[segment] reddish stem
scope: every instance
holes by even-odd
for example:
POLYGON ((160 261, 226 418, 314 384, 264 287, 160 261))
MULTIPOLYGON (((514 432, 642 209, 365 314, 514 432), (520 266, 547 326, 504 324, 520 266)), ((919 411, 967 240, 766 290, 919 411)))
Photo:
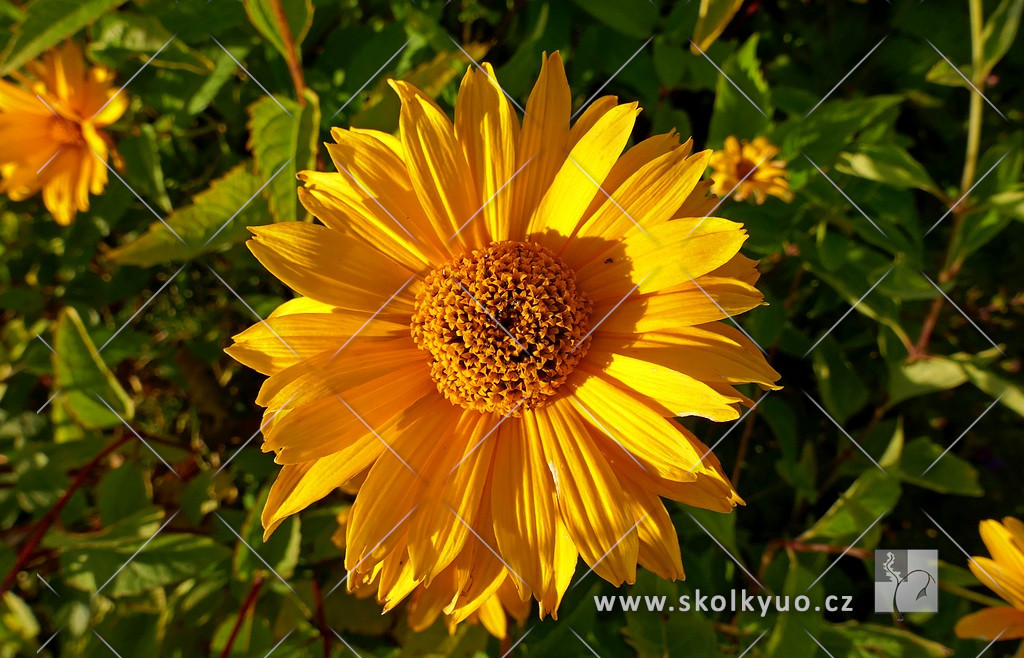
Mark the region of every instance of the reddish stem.
POLYGON ((322 638, 324 658, 330 658, 330 638, 323 605, 323 600, 321 588, 318 580, 313 577, 312 582, 316 608, 316 617, 318 628, 322 638))
POLYGON ((22 570, 34 553, 45 534, 57 519, 62 511, 74 494, 85 482, 89 475, 104 459, 131 439, 132 435, 128 434, 118 439, 107 446, 80 470, 68 488, 56 503, 39 522, 35 531, 19 553, 15 563, 5 577, 0 587, 0 596, 7 592, 13 584, 18 572, 22 570))
POLYGON ((243 603, 238 616, 219 658, 226 658, 230 655, 233 645, 236 640, 245 619, 254 608, 257 600, 259 591, 264 581, 264 573, 258 572, 255 576, 251 587, 243 603))

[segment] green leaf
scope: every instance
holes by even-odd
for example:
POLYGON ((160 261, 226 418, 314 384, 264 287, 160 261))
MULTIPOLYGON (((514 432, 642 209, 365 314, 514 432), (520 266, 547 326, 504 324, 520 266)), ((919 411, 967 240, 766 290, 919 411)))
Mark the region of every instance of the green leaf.
POLYGON ((1024 11, 1024 0, 1002 0, 997 8, 988 18, 982 32, 983 52, 983 72, 986 77, 1007 52, 1014 43, 1024 11))
POLYGON ((935 356, 908 364, 902 363, 896 368, 890 371, 888 408, 910 398, 955 388, 966 382, 968 378, 961 364, 941 356, 935 356))
POLYGON ((154 222, 146 233, 109 254, 110 259, 121 264, 148 267, 170 261, 190 260, 198 256, 244 240, 248 234, 244 227, 266 223, 269 215, 262 199, 257 199, 261 182, 249 172, 247 163, 241 163, 211 184, 209 188, 195 196, 191 205, 174 213, 163 222, 154 222))
POLYGON ((74 34, 93 21, 122 4, 125 0, 34 0, 25 8, 24 19, 14 30, 14 36, 9 43, 3 55, 3 62, 0 66, 0 75, 7 75, 52 46, 74 34))
POLYGON ((692 52, 697 55, 699 51, 706 51, 722 32, 743 4, 743 0, 701 0, 697 24, 694 31, 691 47, 692 52))
POLYGON ((770 124, 769 118, 773 112, 768 85, 761 71, 761 64, 757 56, 758 35, 754 34, 726 61, 716 83, 716 95, 709 130, 708 144, 721 145, 728 136, 750 139, 766 134, 770 124))
POLYGON ((117 146, 125 162, 125 177, 130 185, 148 198, 153 198, 161 209, 168 213, 172 210, 171 202, 166 190, 163 170, 160 158, 156 132, 151 124, 140 124, 138 128, 138 134, 130 135, 120 140, 117 146))
POLYGON ((868 401, 869 391, 858 375, 856 370, 848 360, 838 345, 830 336, 815 347, 812 360, 822 401, 830 413, 841 425, 868 401))
POLYGON ((1007 380, 972 363, 963 363, 964 371, 971 382, 981 390, 994 398, 998 398, 1000 403, 1020 415, 1024 417, 1024 387, 1019 383, 1007 380))
POLYGON ((941 493, 971 496, 981 496, 983 491, 979 483, 978 471, 969 463, 948 451, 943 456, 944 448, 924 436, 910 442, 905 446, 899 466, 900 476, 906 482, 941 493))
POLYGON ((288 580, 293 574, 298 561, 301 538, 301 529, 298 515, 294 515, 284 522, 269 539, 264 542, 261 515, 270 491, 270 482, 262 490, 258 499, 251 505, 245 521, 239 532, 244 542, 236 543, 233 560, 233 569, 236 576, 244 582, 250 582, 257 571, 265 571, 266 567, 261 560, 254 555, 250 547, 256 551, 283 579, 288 580))
POLYGON ((625 35, 644 40, 651 36, 658 17, 658 9, 650 2, 631 4, 624 3, 619 0, 575 0, 575 4, 602 23, 625 35))
POLYGON ((802 556, 794 553, 789 555, 789 563, 781 594, 789 598, 790 606, 788 610, 779 614, 766 643, 765 651, 767 656, 782 658, 816 655, 817 649, 813 639, 822 623, 822 613, 813 606, 802 612, 795 609, 794 603, 797 596, 805 595, 812 601, 821 601, 823 597, 823 587, 821 582, 813 583, 822 570, 818 568, 812 569, 801 563, 802 556))
MULTIPOLYGON (((901 490, 899 480, 871 465, 853 483, 821 518, 801 535, 801 540, 830 539, 838 544, 856 538, 880 516, 891 512, 899 498, 901 490)), ((877 543, 879 529, 877 525, 869 535, 860 540, 861 545, 870 547, 877 543)))
POLYGON ((133 463, 128 462, 111 471, 104 476, 96 488, 97 505, 101 521, 105 524, 112 524, 148 506, 149 498, 145 474, 133 463))
POLYGON ((301 44, 312 24, 313 12, 312 0, 278 0, 283 11, 293 42, 293 47, 290 52, 281 33, 280 24, 275 13, 272 0, 242 0, 252 25, 285 57, 286 61, 301 61, 301 44))
POLYGON ((843 624, 827 624, 822 627, 818 639, 832 655, 850 658, 875 658, 882 656, 893 658, 943 658, 952 655, 952 651, 939 643, 922 637, 904 629, 867 623, 848 622, 843 624))
POLYGON ((54 344, 53 364, 56 388, 60 389, 68 411, 80 424, 88 428, 103 428, 121 425, 118 415, 128 421, 134 414, 134 405, 126 392, 103 361, 89 336, 77 311, 71 307, 66 307, 59 313, 54 344), (111 412, 106 405, 110 405, 116 413, 111 412))
POLYGON ((915 188, 927 191, 937 191, 937 187, 924 167, 903 148, 892 144, 860 144, 856 152, 845 152, 840 154, 836 168, 844 173, 904 188, 915 188))
POLYGON ((268 182, 264 190, 272 215, 276 221, 294 221, 300 217, 300 207, 296 190, 296 173, 303 170, 315 168, 320 118, 319 100, 314 92, 306 90, 304 94, 305 101, 303 105, 289 99, 263 97, 248 107, 250 136, 248 146, 253 153, 259 177, 268 182), (282 104, 289 114, 282 110, 282 104))
POLYGON ((653 613, 646 608, 646 603, 642 603, 640 610, 625 612, 627 625, 624 631, 627 643, 635 649, 639 658, 660 658, 670 655, 679 647, 686 646, 686 655, 695 658, 713 658, 720 656, 715 629, 710 622, 695 610, 683 611, 678 607, 679 589, 674 582, 663 580, 646 571, 638 571, 636 584, 631 590, 631 595, 644 597, 649 600, 664 597, 664 602, 661 614, 653 613))
POLYGON ((100 17, 92 28, 92 37, 86 50, 94 60, 114 70, 123 69, 131 59, 139 59, 139 65, 148 61, 148 66, 187 70, 204 76, 210 72, 212 62, 191 49, 164 26, 156 16, 122 12, 112 12, 100 17))

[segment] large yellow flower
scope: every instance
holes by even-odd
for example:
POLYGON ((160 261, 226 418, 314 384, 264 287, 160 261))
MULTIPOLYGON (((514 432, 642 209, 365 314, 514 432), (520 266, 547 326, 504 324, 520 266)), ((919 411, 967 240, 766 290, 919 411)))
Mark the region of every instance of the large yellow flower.
POLYGON ((20 86, 0 79, 0 190, 16 201, 24 200, 41 190, 45 206, 61 226, 70 224, 78 212, 89 210, 89 194, 101 194, 107 185, 107 162, 110 139, 101 129, 119 119, 127 107, 127 98, 111 87, 115 75, 104 67, 87 67, 80 48, 71 41, 26 65, 26 72, 13 74, 20 86))
POLYGON ((683 578, 678 541, 661 497, 725 513, 740 501, 713 454, 673 416, 733 420, 750 400, 733 387, 749 381, 770 388, 779 377, 752 342, 722 319, 762 305, 755 262, 737 253, 747 235, 737 223, 694 213, 708 204, 699 181, 710 158, 672 134, 650 137, 624 153, 639 107, 602 97, 570 125, 571 97, 559 54, 546 59, 521 123, 490 69, 467 71, 458 96, 454 125, 432 100, 406 82, 391 82, 401 99, 400 137, 368 130, 335 130, 327 148, 340 173, 303 172, 300 199, 323 224, 288 223, 256 228, 249 248, 271 272, 303 296, 281 305, 268 320, 236 336, 230 355, 268 376, 256 401, 266 408, 264 446, 282 466, 262 516, 268 534, 289 516, 344 485, 358 491, 347 520, 346 562, 352 588, 373 587, 387 610, 413 593, 411 616, 418 627, 445 613, 452 624, 476 614, 495 631, 501 606, 516 614, 533 596, 542 614, 555 614, 579 559, 612 584, 634 581, 637 563, 666 578, 683 578))
POLYGON ((729 135, 725 141, 724 150, 714 152, 710 162, 714 183, 712 190, 716 195, 723 196, 733 191, 733 198, 737 201, 742 201, 752 196, 758 204, 763 204, 769 194, 789 203, 793 197, 789 184, 785 160, 775 158, 781 150, 762 136, 751 141, 741 140, 729 135))
POLYGON ((962 618, 955 627, 956 634, 963 638, 978 638, 990 641, 997 639, 1006 640, 1024 638, 1024 522, 1008 516, 1001 525, 997 520, 987 520, 980 523, 980 534, 992 558, 974 557, 969 564, 971 570, 979 580, 1011 605, 1002 607, 990 607, 962 618))

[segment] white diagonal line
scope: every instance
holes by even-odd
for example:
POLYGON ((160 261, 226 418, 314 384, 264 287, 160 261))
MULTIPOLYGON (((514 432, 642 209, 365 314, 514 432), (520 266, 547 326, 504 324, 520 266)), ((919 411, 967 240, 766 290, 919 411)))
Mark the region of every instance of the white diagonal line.
POLYGON ((369 78, 358 88, 342 106, 331 115, 330 119, 332 119, 347 107, 347 105, 361 93, 363 89, 373 81, 388 65, 396 57, 411 43, 412 39, 410 38, 369 78))
POLYGON ((686 511, 686 514, 711 538, 713 542, 719 546, 724 553, 754 582, 763 590, 766 589, 762 583, 709 531, 690 512, 686 511))
POLYGON ((104 398, 97 393, 93 394, 101 401, 124 425, 127 428, 174 474, 181 479, 181 477, 169 463, 130 425, 127 422, 104 398))
POLYGON ((162 292, 188 264, 184 264, 145 301, 135 313, 124 323, 97 349, 97 353, 102 352, 103 349, 126 327, 162 292))
POLYGON ((652 271, 631 288, 616 304, 576 343, 570 351, 570 355, 581 345, 596 331, 598 327, 606 321, 608 317, 636 291, 644 281, 652 275, 655 271, 652 271))
POLYGON ((947 58, 929 39, 925 38, 925 39, 931 46, 970 87, 1001 117, 1005 120, 1008 120, 1006 116, 979 90, 971 80, 964 75, 962 71, 947 58))
POLYGON ((737 658, 742 658, 767 634, 769 629, 765 629, 759 636, 752 641, 742 653, 737 656, 737 658))
POLYGON ((58 630, 50 636, 39 648, 36 653, 38 654, 42 652, 45 648, 60 632, 60 630, 58 630))
POLYGON ((329 364, 354 338, 360 334, 363 329, 377 317, 390 303, 396 297, 419 275, 414 273, 404 284, 389 297, 387 301, 376 310, 336 351, 328 360, 329 364))
POLYGON ((865 55, 857 63, 841 80, 813 107, 806 113, 804 119, 812 113, 830 96, 834 93, 843 82, 859 68, 864 61, 884 42, 888 35, 886 35, 865 55))
POLYGON ((1004 155, 983 174, 977 179, 974 183, 952 206, 926 231, 924 235, 928 235, 933 230, 981 183, 1010 153, 1008 150, 1004 155))
POLYGON ((58 592, 44 579, 42 577, 39 573, 36 573, 38 579, 52 592, 60 598, 62 598, 58 592))
POLYGON ((1004 393, 997 398, 970 424, 944 451, 922 472, 921 476, 925 475, 951 450, 956 446, 959 442, 1003 397, 1004 393))
POLYGON ((57 149, 57 150, 37 171, 37 176, 62 152, 63 148, 63 147, 57 149))
POLYGON ((974 558, 929 514, 922 508, 921 512, 963 553, 968 559, 975 566, 988 577, 992 584, 997 587, 1005 593, 1005 588, 986 571, 974 558))
POLYGON ((126 88, 173 40, 176 34, 170 37, 153 55, 149 57, 141 67, 89 118, 94 118, 99 114, 126 88))
POLYGON ((573 589, 589 575, 620 543, 626 539, 648 515, 645 513, 610 547, 593 565, 590 565, 585 573, 573 583, 569 589, 573 589))
POLYGON ((802 358, 805 358, 864 300, 886 277, 896 267, 893 265, 834 323, 805 353, 802 358))
POLYGON ((1005 356, 1005 352, 948 296, 941 288, 938 284, 937 284, 922 271, 921 273, 943 296, 988 342, 1002 355, 1005 356))
POLYGON ((331 594, 347 581, 351 574, 356 569, 368 558, 374 553, 378 547, 406 521, 419 506, 415 505, 399 522, 359 560, 347 574, 324 595, 324 599, 331 594))
POLYGON ((474 301, 478 308, 490 318, 494 324, 504 332, 516 345, 521 351, 528 353, 528 351, 487 309, 483 307, 481 303, 477 299, 461 282, 457 282, 462 290, 474 301))
POLYGON ((814 398, 805 391, 800 391, 809 399, 851 442, 856 447, 880 470, 884 473, 888 474, 882 466, 855 440, 846 431, 814 398))
POLYGON ((455 233, 450 236, 446 242, 449 242, 457 236, 462 231, 464 227, 482 212, 498 194, 502 192, 536 156, 535 154, 520 166, 506 182, 493 194, 484 203, 476 212, 459 227, 455 233))
POLYGON ((453 514, 505 567, 509 573, 513 575, 522 583, 526 582, 501 556, 493 547, 489 544, 460 516, 456 510, 446 503, 445 504, 453 514))
POLYGON ((577 115, 581 113, 614 79, 653 39, 653 36, 646 41, 617 69, 613 75, 594 92, 571 116, 571 120, 575 119, 577 115))
POLYGON ((830 653, 806 628, 804 628, 805 632, 824 653, 830 657, 828 658, 834 658, 833 654, 830 653))
POLYGON ((346 168, 339 163, 336 163, 339 169, 347 175, 362 189, 369 199, 373 200, 409 237, 414 243, 418 242, 414 235, 381 203, 373 193, 346 168))
POLYGON ((291 591, 298 596, 298 595, 292 587, 258 552, 229 524, 223 518, 219 513, 214 512, 215 516, 225 525, 234 536, 246 546, 261 563, 265 566, 291 591))
POLYGON ((127 182, 105 159, 100 157, 96 152, 90 149, 90 151, 107 169, 111 173, 123 184, 124 184, 135 197, 186 247, 191 247, 165 220, 162 216, 147 203, 127 182))
POLYGON ((35 413, 40 414, 53 400, 60 393, 62 389, 58 388, 45 402, 35 413))
POLYGON ((804 153, 801 154, 805 157, 824 178, 830 182, 851 205, 885 237, 889 237, 882 228, 871 219, 831 178, 812 160, 804 153))
POLYGON ((807 592, 823 578, 828 572, 832 568, 878 523, 885 515, 884 513, 876 518, 859 536, 850 543, 847 547, 816 579, 805 589, 805 593, 807 592))
POLYGON ((263 421, 258 429, 226 460, 222 464, 213 474, 215 476, 223 470, 256 436, 260 434, 267 425, 282 411, 286 409, 288 404, 300 391, 298 390, 290 396, 281 407, 275 410, 263 421))
POLYGON ((651 237, 648 233, 596 180, 573 158, 570 153, 567 157, 613 204, 645 235, 650 238, 651 237))
POLYGON ((453 44, 471 61, 473 65, 485 74, 488 78, 516 108, 526 116, 529 116, 524 108, 509 94, 498 84, 497 80, 485 70, 455 39, 448 35, 453 44))
POLYGON ((295 156, 293 155, 272 174, 247 201, 240 206, 203 244, 202 247, 209 245, 212 240, 224 230, 238 214, 242 212, 277 176, 280 172, 294 160, 295 156))
POLYGON ((505 421, 509 417, 521 406, 526 399, 522 399, 508 412, 476 443, 448 473, 449 476, 456 470, 492 435, 505 421))
POLYGON ((714 207, 694 225, 684 238, 689 237, 702 223, 706 219, 714 213, 721 205, 727 199, 731 196, 736 189, 752 175, 753 175, 763 162, 769 158, 767 154, 758 162, 730 189, 728 193, 721 197, 714 207))
POLYGON ((92 631, 101 642, 112 652, 119 658, 122 658, 120 654, 101 636, 100 636, 98 632, 93 629, 92 631))
POLYGON ((405 459, 395 451, 391 445, 385 440, 338 394, 334 393, 335 397, 359 420, 361 424, 377 438, 417 479, 422 479, 421 475, 407 463, 405 459))
POLYGON ((704 58, 708 60, 717 71, 749 102, 755 107, 760 114, 766 118, 768 118, 767 114, 748 96, 746 92, 723 71, 696 43, 691 40, 690 43, 704 58))
POLYGON ((145 549, 148 544, 181 512, 178 510, 167 519, 119 568, 101 585, 100 585, 93 594, 94 598, 140 553, 145 549))
POLYGON ((56 354, 56 350, 39 334, 35 336, 54 354, 56 354))
POLYGON ((602 658, 573 628, 569 627, 570 632, 597 658, 602 658))
POLYGON ((305 359, 294 350, 250 305, 211 267, 208 264, 207 267, 214 275, 268 330, 297 358, 305 363, 305 359))
POLYGON ((41 95, 37 93, 36 98, 56 117, 60 118, 60 116, 45 100, 41 95))
POLYGON ((358 658, 361 658, 361 656, 333 627, 329 627, 332 633, 358 658))
POLYGON ((622 444, 585 406, 580 406, 579 409, 583 411, 598 427, 601 431, 620 447, 625 454, 633 460, 640 469, 646 472, 649 472, 647 468, 627 449, 622 444))
POLYGON ((290 117, 293 115, 278 101, 276 97, 272 94, 260 83, 258 79, 253 76, 235 56, 228 51, 216 38, 211 35, 209 36, 246 74, 249 78, 255 82, 264 92, 270 98, 290 117))
POLYGON ((977 654, 976 658, 979 658, 991 648, 994 643, 1000 639, 1009 627, 1009 625, 1001 631, 977 654))
POLYGON ((525 638, 536 626, 536 624, 525 631, 500 657, 501 658, 506 658, 525 638))
POLYGON ((763 399, 773 392, 769 390, 759 397, 750 408, 745 411, 743 415, 733 422, 733 423, 713 445, 709 447, 707 451, 701 456, 699 460, 688 469, 688 473, 692 473, 695 468, 702 463, 707 456, 712 453, 717 446, 721 444, 736 427, 740 425, 747 416, 756 409, 763 399))
POLYGON ((268 658, 278 647, 280 647, 295 630, 294 628, 287 633, 265 654, 264 658, 268 658))

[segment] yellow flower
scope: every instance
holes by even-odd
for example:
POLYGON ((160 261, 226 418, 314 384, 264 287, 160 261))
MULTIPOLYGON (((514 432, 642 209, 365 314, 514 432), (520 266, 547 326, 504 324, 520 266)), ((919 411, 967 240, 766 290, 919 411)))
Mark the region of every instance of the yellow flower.
POLYGON ((758 137, 751 142, 730 136, 725 139, 725 149, 714 153, 711 158, 710 165, 713 170, 712 176, 714 183, 712 190, 716 195, 723 196, 734 190, 733 195, 736 201, 742 201, 752 195, 758 204, 764 203, 768 195, 773 195, 786 202, 792 201, 793 196, 789 186, 785 160, 775 158, 781 150, 763 137, 758 137))
POLYGON ((1005 517, 1002 524, 995 520, 987 520, 980 523, 980 534, 992 558, 974 557, 969 564, 971 570, 979 580, 1011 605, 990 607, 962 618, 955 627, 956 635, 962 638, 977 638, 990 641, 997 640, 1024 639, 1024 523, 1012 517, 1005 517))
POLYGON ((13 74, 21 86, 0 79, 0 190, 16 201, 24 200, 41 190, 45 206, 61 226, 70 224, 78 212, 89 210, 89 194, 102 194, 107 182, 106 168, 110 139, 102 129, 120 118, 127 106, 127 98, 110 87, 115 74, 103 67, 87 67, 80 48, 72 42, 68 42, 27 65, 25 73, 13 74))
POLYGON ((637 563, 666 578, 683 578, 678 539, 661 497, 725 513, 741 502, 713 454, 672 417, 689 415, 729 422, 751 401, 733 387, 750 381, 771 389, 779 376, 749 339, 722 319, 761 305, 755 262, 737 253, 747 235, 738 223, 693 215, 708 202, 699 181, 710 158, 672 134, 650 137, 624 153, 639 107, 608 97, 597 100, 570 126, 571 96, 559 54, 546 59, 522 121, 497 85, 491 66, 467 71, 458 96, 454 124, 423 92, 401 81, 391 83, 401 98, 400 137, 362 129, 334 130, 327 148, 340 173, 303 172, 300 199, 323 224, 286 223, 254 228, 249 248, 266 268, 301 295, 235 338, 230 355, 268 377, 256 400, 266 408, 264 446, 283 465, 261 517, 268 535, 285 519, 342 486, 359 489, 347 518, 346 563, 353 588, 373 587, 387 611, 411 594, 413 625, 422 626, 444 612, 450 625, 475 615, 495 633, 500 607, 519 615, 532 597, 540 601, 540 614, 555 614, 579 558, 614 585, 634 581, 637 563))

